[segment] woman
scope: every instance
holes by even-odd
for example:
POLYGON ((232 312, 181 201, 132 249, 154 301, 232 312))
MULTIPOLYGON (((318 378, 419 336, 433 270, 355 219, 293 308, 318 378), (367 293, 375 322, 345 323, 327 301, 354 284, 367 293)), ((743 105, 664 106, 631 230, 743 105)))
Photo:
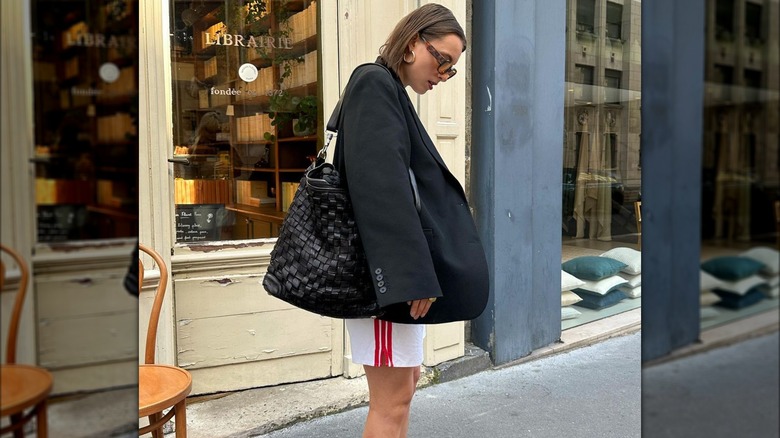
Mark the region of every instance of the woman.
POLYGON ((405 90, 408 86, 421 95, 455 76, 455 66, 466 47, 465 34, 449 9, 440 5, 426 4, 403 18, 389 36, 376 63, 359 66, 353 73, 344 93, 338 138, 334 162, 346 180, 378 301, 386 312, 380 319, 347 319, 353 362, 364 365, 368 383, 370 403, 363 437, 406 437, 410 406, 419 376, 423 355, 424 324, 441 323, 475 318, 481 314, 487 302, 489 286, 486 259, 462 187, 449 171, 421 123, 405 90))

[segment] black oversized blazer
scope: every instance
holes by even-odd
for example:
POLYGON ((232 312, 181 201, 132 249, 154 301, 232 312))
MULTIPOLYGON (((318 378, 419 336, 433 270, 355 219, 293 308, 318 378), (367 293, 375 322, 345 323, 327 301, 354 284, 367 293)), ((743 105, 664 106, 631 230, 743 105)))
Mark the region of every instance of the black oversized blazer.
POLYGON ((489 282, 486 258, 463 190, 458 180, 451 174, 420 121, 398 76, 382 65, 370 62, 356 68, 344 92, 334 163, 345 177, 351 198, 360 235, 367 257, 378 302, 387 311, 380 319, 396 322, 428 324, 473 319, 482 313, 488 300, 489 282), (409 300, 437 297, 426 317, 414 321, 410 316, 409 300), (415 173, 421 209, 417 211, 409 175, 409 167, 415 173))

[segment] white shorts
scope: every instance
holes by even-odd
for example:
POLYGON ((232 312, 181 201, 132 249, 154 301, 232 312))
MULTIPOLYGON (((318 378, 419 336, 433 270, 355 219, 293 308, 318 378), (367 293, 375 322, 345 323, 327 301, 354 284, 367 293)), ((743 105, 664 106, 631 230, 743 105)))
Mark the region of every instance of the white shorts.
POLYGON ((425 335, 425 326, 421 324, 406 324, 394 323, 371 318, 364 319, 345 319, 349 335, 353 363, 377 367, 417 367, 422 364, 423 356, 423 339, 425 335))

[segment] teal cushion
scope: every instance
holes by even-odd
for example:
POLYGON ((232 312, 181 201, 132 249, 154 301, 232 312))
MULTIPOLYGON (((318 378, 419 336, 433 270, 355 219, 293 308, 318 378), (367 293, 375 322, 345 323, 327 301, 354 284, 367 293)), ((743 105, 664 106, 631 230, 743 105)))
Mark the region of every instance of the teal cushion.
POLYGON ((574 290, 575 293, 583 299, 573 305, 576 306, 597 310, 603 309, 614 305, 626 298, 625 293, 617 289, 616 289, 604 295, 597 294, 582 290, 574 290))
POLYGON ((566 272, 580 279, 595 281, 603 279, 607 277, 615 275, 628 265, 608 257, 592 256, 581 256, 570 260, 562 264, 562 269, 566 272))
POLYGON ((764 299, 765 297, 760 287, 752 289, 745 294, 741 295, 724 291, 716 290, 712 291, 722 299, 715 305, 722 307, 733 309, 741 309, 755 304, 764 299))
POLYGON ((750 258, 735 256, 723 256, 710 259, 700 265, 703 270, 719 279, 733 281, 737 281, 755 274, 764 268, 764 264, 750 258))

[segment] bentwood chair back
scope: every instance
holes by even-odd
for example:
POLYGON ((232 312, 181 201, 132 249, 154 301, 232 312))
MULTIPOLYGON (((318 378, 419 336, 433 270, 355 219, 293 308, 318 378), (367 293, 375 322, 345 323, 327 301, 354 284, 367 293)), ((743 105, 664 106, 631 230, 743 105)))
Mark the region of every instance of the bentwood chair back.
MULTIPOLYGON (((157 252, 143 244, 139 244, 139 250, 148 254, 156 263, 160 271, 160 279, 156 290, 149 322, 145 346, 145 357, 144 364, 139 366, 139 418, 149 417, 149 425, 139 429, 139 435, 143 435, 151 432, 154 438, 163 438, 162 426, 173 418, 175 422, 175 437, 180 438, 186 438, 186 398, 191 390, 192 380, 189 372, 179 367, 155 364, 155 356, 156 338, 160 314, 165 294, 168 277, 168 270, 162 258, 157 252), (167 408, 167 413, 163 414, 167 408)), ((144 271, 143 264, 139 258, 139 297, 141 292, 144 271)))
MULTIPOLYGON (((36 425, 36 433, 39 438, 46 438, 48 433, 47 418, 47 399, 52 389, 53 383, 53 377, 47 370, 32 365, 16 364, 16 347, 20 320, 29 278, 29 269, 23 258, 14 250, 0 243, 0 250, 10 256, 19 267, 21 275, 19 287, 15 297, 14 304, 9 322, 6 358, 6 363, 0 365, 0 417, 10 417, 10 424, 0 429, 0 436, 13 431, 14 437, 24 437, 24 426, 33 418, 37 418, 36 425)), ((0 292, 5 285, 6 267, 0 259, 0 292)))

